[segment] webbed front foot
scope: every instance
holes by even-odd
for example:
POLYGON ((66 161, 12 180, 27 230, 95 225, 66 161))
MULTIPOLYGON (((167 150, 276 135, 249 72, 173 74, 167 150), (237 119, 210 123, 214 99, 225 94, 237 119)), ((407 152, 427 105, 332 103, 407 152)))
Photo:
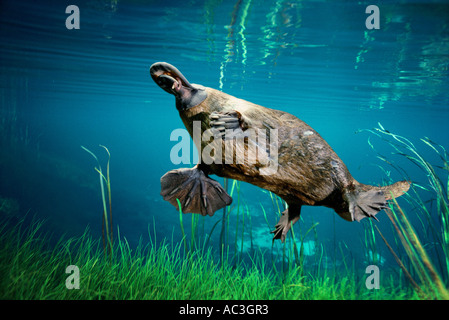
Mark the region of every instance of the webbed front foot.
POLYGON ((213 216, 214 212, 232 203, 232 199, 217 181, 210 178, 201 170, 196 167, 192 168, 185 168, 168 171, 161 179, 161 194, 165 200, 169 202, 179 210, 179 206, 177 200, 178 198, 181 204, 181 209, 183 213, 198 213, 204 216, 207 215, 213 216))

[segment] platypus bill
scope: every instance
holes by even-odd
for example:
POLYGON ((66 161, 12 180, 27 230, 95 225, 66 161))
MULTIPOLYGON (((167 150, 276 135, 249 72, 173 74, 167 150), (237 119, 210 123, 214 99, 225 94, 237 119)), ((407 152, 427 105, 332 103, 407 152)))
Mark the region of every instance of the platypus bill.
MULTIPOLYGON (((229 160, 229 154, 222 153, 220 161, 202 161, 194 167, 169 171, 161 179, 161 196, 177 208, 179 199, 183 213, 197 213, 211 216, 219 209, 231 204, 232 200, 219 183, 208 176, 211 174, 247 182, 273 192, 286 201, 288 207, 283 213, 274 230, 274 239, 284 240, 289 229, 299 218, 302 205, 330 207, 344 219, 350 221, 359 221, 366 217, 377 219, 375 215, 387 205, 386 201, 399 196, 408 191, 410 185, 409 181, 400 181, 388 186, 380 187, 361 184, 354 179, 343 162, 321 136, 304 122, 292 115, 282 111, 266 108, 232 96, 217 90, 189 83, 178 69, 166 62, 157 62, 151 66, 150 73, 153 80, 165 91, 175 96, 176 107, 185 126, 192 137, 194 121, 201 124, 201 134, 210 129, 224 149, 228 140, 226 132, 232 132, 231 140, 235 145, 231 159, 237 158, 242 152, 251 153, 250 143, 256 145, 261 142, 248 133, 252 130, 277 131, 277 151, 274 155, 264 148, 257 148, 258 156, 268 161, 245 161, 241 163, 229 160), (276 163, 276 170, 268 175, 265 170, 272 168, 274 159, 276 163)), ((203 140, 198 147, 200 158, 209 142, 203 140)))

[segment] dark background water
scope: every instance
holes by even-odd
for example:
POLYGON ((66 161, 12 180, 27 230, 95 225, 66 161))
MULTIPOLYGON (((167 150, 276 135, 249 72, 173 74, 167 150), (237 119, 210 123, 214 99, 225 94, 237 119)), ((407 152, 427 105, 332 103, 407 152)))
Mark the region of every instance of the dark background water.
MULTIPOLYGON (((381 166, 390 171, 392 180, 402 180, 403 176, 379 159, 368 143, 368 138, 378 151, 403 168, 414 182, 427 185, 426 175, 405 158, 391 154, 393 150, 389 145, 363 129, 372 129, 380 123, 388 130, 409 138, 431 162, 438 163, 438 157, 418 139, 426 136, 448 148, 449 92, 449 1, 400 2, 384 1, 378 3, 381 18, 379 30, 366 30, 365 23, 367 2, 339 1, 92 1, 2 1, 0 5, 0 71, 2 139, 0 170, 0 196, 17 204, 14 210, 1 212, 17 219, 26 214, 46 219, 46 228, 56 234, 80 235, 89 224, 94 235, 100 236, 102 207, 98 175, 94 170, 95 160, 79 146, 85 146, 98 155, 104 170, 108 156, 99 145, 107 146, 111 154, 110 167, 114 224, 133 246, 141 236, 148 240, 148 228, 156 227, 158 239, 165 237, 181 240, 177 210, 161 199, 159 178, 166 172, 177 167, 170 162, 170 150, 177 143, 170 140, 171 131, 184 127, 174 106, 174 99, 154 84, 149 75, 149 66, 156 61, 167 61, 178 67, 191 82, 215 88, 255 103, 289 112, 305 121, 322 135, 345 163, 355 178, 362 183, 381 184, 387 177, 381 166), (68 30, 65 25, 67 5, 76 4, 80 10, 80 30, 68 30)), ((343 222, 331 209, 304 207, 298 233, 302 233, 317 221, 318 240, 330 251, 335 241, 346 244, 347 251, 363 260, 363 224, 343 222)), ((258 188, 242 183, 240 197, 250 210, 252 227, 259 247, 271 248, 271 237, 260 206, 265 206, 271 227, 277 222, 269 195, 258 188)), ((222 216, 220 211, 215 216, 202 218, 207 233, 222 216)), ((380 213, 379 227, 391 233, 386 214, 380 213)), ((185 215, 184 220, 187 231, 191 215, 185 215)), ((432 195, 423 191, 423 199, 428 200, 432 195)), ((217 246, 216 236, 211 245, 217 246)))

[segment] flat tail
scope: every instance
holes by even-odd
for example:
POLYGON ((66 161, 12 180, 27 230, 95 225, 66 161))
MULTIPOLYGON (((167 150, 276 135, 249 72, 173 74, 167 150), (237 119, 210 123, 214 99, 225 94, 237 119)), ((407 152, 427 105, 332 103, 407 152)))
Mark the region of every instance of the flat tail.
POLYGON ((387 186, 382 187, 378 187, 378 189, 382 191, 384 194, 386 200, 391 200, 392 198, 396 198, 401 196, 409 190, 411 182, 407 181, 399 181, 395 183, 387 186))
POLYGON ((387 201, 401 196, 409 190, 410 182, 406 181, 400 181, 391 185, 379 187, 361 184, 356 182, 353 186, 345 192, 344 197, 348 205, 349 212, 340 214, 344 219, 351 221, 359 221, 367 217, 377 220, 376 215, 378 212, 387 207, 387 201))

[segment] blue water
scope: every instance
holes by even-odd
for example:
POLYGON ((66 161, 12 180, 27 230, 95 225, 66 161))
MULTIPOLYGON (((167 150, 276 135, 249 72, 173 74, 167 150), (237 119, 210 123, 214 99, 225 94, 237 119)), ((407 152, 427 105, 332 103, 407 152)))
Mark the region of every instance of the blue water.
MULTIPOLYGON (((55 234, 80 235, 88 225, 94 235, 100 236, 102 205, 95 160, 79 146, 84 146, 96 154, 106 170, 107 153, 98 145, 105 145, 111 153, 110 165, 113 223, 133 246, 141 238, 148 240, 148 230, 157 230, 157 239, 168 238, 178 242, 181 238, 178 211, 160 197, 160 178, 165 172, 178 167, 170 162, 170 150, 177 143, 170 140, 171 131, 183 127, 172 97, 155 85, 149 74, 149 66, 156 61, 166 61, 176 66, 192 82, 215 88, 248 101, 294 114, 319 132, 334 149, 358 181, 380 185, 387 177, 381 166, 390 171, 392 180, 410 179, 424 186, 428 184, 426 175, 410 161, 393 153, 392 147, 364 129, 373 129, 380 124, 389 131, 409 138, 432 163, 438 164, 439 157, 419 139, 427 137, 449 149, 449 1, 400 2, 384 1, 378 4, 380 11, 380 29, 368 30, 365 25, 367 2, 329 1, 260 1, 252 0, 224 1, 46 1, 2 1, 0 5, 0 71, 2 143, 0 169, 0 197, 17 201, 20 208, 6 214, 19 219, 25 215, 46 219, 46 228, 55 234), (65 8, 74 3, 80 8, 80 29, 67 30, 65 8), (377 157, 377 151, 408 172, 405 177, 377 157), (368 138, 377 150, 371 149, 368 138)), ((363 265, 363 223, 344 221, 330 209, 319 207, 303 207, 301 222, 296 225, 297 234, 303 234, 314 222, 318 222, 318 238, 328 252, 341 245, 347 254, 355 255, 363 265)), ((251 222, 259 247, 271 249, 271 238, 260 204, 267 208, 268 223, 273 227, 277 220, 269 195, 258 188, 242 183, 240 197, 251 213, 251 222)), ((222 216, 219 211, 212 217, 201 218, 206 234, 222 216)), ((386 214, 380 212, 378 225, 387 233, 392 233, 386 214)), ((218 227, 210 246, 218 246, 218 227)), ((190 215, 185 215, 184 221, 189 232, 190 215)), ((422 190, 422 198, 429 200, 432 196, 422 190)), ((235 240, 231 223, 229 243, 235 240)), ((441 179, 447 182, 447 172, 441 171, 441 179)), ((385 248, 379 250, 394 263, 385 248)))

